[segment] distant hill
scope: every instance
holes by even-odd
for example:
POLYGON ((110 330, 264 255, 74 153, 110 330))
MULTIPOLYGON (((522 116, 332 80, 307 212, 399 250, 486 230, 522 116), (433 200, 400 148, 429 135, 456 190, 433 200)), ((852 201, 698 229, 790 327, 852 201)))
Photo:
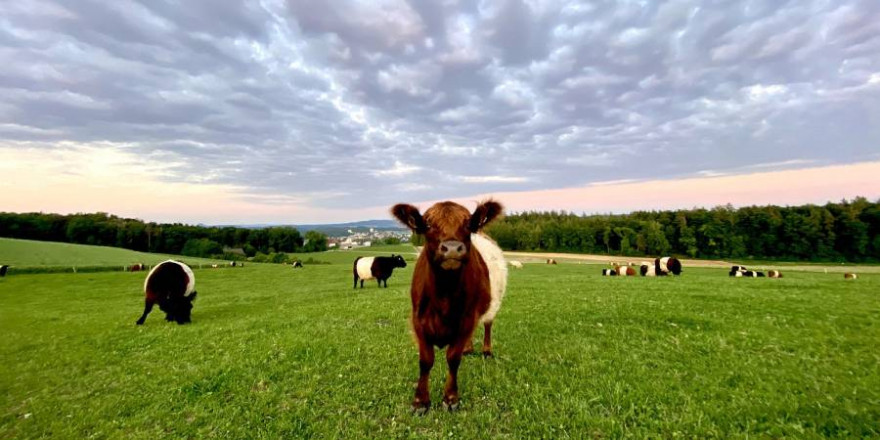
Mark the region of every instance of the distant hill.
POLYGON ((57 267, 110 266, 121 268, 136 263, 142 263, 150 265, 172 258, 184 261, 191 265, 218 263, 218 260, 161 254, 140 252, 121 248, 54 242, 0 238, 0 263, 12 266, 13 268, 32 267, 57 267))

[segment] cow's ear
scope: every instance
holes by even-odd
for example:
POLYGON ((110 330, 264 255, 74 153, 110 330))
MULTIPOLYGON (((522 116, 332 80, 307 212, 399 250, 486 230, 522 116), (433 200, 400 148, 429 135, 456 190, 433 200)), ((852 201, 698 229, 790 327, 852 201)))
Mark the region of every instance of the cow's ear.
POLYGON ((391 210, 392 215, 414 232, 418 234, 424 234, 427 230, 427 226, 422 216, 417 208, 408 204, 398 204, 393 206, 391 210))
POLYGON ((469 223, 469 228, 470 232, 475 233, 479 231, 489 223, 501 215, 503 208, 501 204, 495 201, 490 199, 478 205, 471 217, 469 223))
POLYGON ((196 298, 197 294, 196 290, 195 292, 194 290, 190 295, 185 298, 190 302, 191 302, 196 298))

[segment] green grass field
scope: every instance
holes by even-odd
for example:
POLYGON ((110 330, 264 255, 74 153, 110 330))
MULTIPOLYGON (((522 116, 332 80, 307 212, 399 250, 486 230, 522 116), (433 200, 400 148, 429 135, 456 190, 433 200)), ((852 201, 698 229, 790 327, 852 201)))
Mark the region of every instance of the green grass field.
POLYGON ((191 326, 166 323, 157 309, 140 328, 134 324, 142 309, 143 273, 21 274, 0 279, 0 438, 590 438, 747 438, 880 437, 880 276, 869 275, 850 283, 838 275, 789 272, 784 279, 730 279, 722 269, 689 269, 681 278, 604 278, 593 264, 530 265, 510 272, 509 290, 493 331, 496 358, 466 357, 460 371, 461 411, 447 414, 439 407, 446 367, 439 357, 430 381, 434 408, 424 417, 411 416, 409 406, 418 372, 417 352, 408 330, 408 288, 413 266, 395 272, 387 288, 352 289, 351 268, 354 253, 332 252, 314 258, 331 262, 297 269, 272 264, 222 270, 196 270, 198 296, 191 326))

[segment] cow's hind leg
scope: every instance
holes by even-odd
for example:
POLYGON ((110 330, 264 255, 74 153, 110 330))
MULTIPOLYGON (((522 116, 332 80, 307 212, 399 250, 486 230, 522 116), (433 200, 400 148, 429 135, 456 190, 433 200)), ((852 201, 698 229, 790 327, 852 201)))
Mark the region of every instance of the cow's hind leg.
POLYGON ((356 275, 352 278, 354 278, 354 283, 353 288, 357 289, 358 279, 357 275, 356 275))
POLYGON ((474 353, 474 348, 472 340, 472 338, 469 338, 465 344, 462 353, 464 355, 470 355, 470 354, 474 353))
POLYGON ((492 321, 484 323, 484 335, 482 348, 482 352, 484 357, 492 357, 493 355, 491 345, 491 335, 492 321))
POLYGON ((137 325, 143 325, 145 321, 145 320, 152 310, 154 303, 148 299, 146 300, 145 301, 145 305, 144 310, 142 315, 136 322, 137 325))
POLYGON ((461 361, 464 344, 463 342, 459 342, 449 346, 446 353, 448 367, 448 371, 443 400, 443 407, 449 411, 456 411, 459 407, 460 398, 459 397, 457 382, 457 374, 461 361))

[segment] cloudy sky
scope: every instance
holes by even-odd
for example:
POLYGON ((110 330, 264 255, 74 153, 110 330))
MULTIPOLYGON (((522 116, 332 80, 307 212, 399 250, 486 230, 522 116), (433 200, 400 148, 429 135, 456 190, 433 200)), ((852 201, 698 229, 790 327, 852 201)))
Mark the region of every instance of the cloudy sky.
POLYGON ((579 212, 623 212, 627 210, 760 203, 794 204, 857 196, 880 197, 880 2, 875 0, 629 1, 377 1, 271 0, 242 2, 202 0, 24 1, 0 4, 0 211, 107 212, 157 221, 298 223, 385 218, 391 203, 454 199, 469 202, 493 194, 512 209, 564 209, 579 212))

